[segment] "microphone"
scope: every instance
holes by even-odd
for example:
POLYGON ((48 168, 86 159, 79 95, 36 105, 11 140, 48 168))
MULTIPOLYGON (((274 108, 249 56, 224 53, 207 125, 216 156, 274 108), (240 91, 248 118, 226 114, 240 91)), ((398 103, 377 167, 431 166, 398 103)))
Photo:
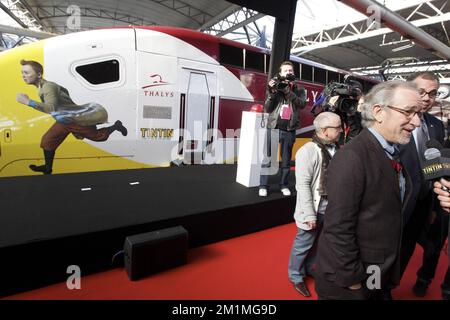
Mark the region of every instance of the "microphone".
MULTIPOLYGON (((425 160, 422 166, 422 171, 424 175, 424 179, 431 181, 439 180, 440 178, 444 178, 449 181, 450 173, 450 149, 445 148, 440 150, 440 151, 436 148, 428 148, 424 153, 425 160)), ((441 188, 445 191, 449 191, 446 187, 441 188)), ((433 143, 436 147, 437 145, 433 143)))
POLYGON ((441 157, 441 153, 438 148, 433 147, 429 147, 424 153, 424 156, 425 160, 432 160, 441 157))

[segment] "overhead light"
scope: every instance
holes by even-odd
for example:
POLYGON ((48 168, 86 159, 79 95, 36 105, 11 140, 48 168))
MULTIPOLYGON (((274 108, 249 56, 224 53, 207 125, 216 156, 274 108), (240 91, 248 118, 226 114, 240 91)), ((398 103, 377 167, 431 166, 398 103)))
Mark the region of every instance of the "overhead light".
POLYGON ((414 46, 414 43, 409 43, 409 44, 402 46, 392 49, 392 52, 396 52, 411 48, 412 47, 414 46))

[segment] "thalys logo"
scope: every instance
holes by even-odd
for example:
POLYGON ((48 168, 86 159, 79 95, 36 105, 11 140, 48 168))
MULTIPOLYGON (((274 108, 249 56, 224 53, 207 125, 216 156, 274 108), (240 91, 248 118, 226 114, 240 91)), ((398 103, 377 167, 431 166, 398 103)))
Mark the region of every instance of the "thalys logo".
POLYGON ((164 79, 162 77, 160 74, 153 74, 155 75, 150 75, 150 76, 152 83, 148 85, 142 87, 142 89, 147 89, 147 88, 160 86, 169 85, 170 83, 162 80, 164 79))

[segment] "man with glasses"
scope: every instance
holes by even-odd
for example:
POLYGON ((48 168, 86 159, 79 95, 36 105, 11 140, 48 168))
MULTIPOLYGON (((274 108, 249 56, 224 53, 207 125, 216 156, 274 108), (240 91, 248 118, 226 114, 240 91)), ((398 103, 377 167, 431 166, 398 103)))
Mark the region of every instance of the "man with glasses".
POLYGON ((315 130, 312 140, 301 147, 296 154, 296 163, 295 168, 297 199, 294 216, 298 230, 294 240, 289 260, 288 275, 290 280, 294 285, 294 287, 302 296, 309 297, 310 293, 304 281, 305 276, 311 275, 312 269, 314 262, 317 243, 322 228, 323 218, 327 204, 326 174, 328 165, 338 148, 338 141, 342 131, 340 116, 332 112, 322 112, 315 118, 313 123, 315 130))
POLYGON ((399 256, 402 227, 402 212, 411 197, 411 180, 408 173, 399 162, 398 145, 408 144, 415 128, 420 125, 419 113, 421 106, 420 97, 414 84, 402 81, 391 81, 377 84, 367 94, 361 107, 362 126, 366 128, 335 155, 328 168, 327 191, 328 204, 325 212, 323 229, 319 240, 317 256, 317 268, 314 274, 316 289, 319 299, 381 299, 382 290, 390 283, 398 284, 400 263, 399 256))
POLYGON ((434 104, 439 87, 439 79, 433 72, 420 72, 409 76, 408 81, 417 85, 422 102, 421 126, 413 131, 413 137, 409 144, 400 147, 400 156, 403 164, 411 175, 413 184, 413 192, 412 197, 404 213, 402 245, 401 250, 401 274, 403 274, 418 242, 424 247, 423 263, 417 274, 417 280, 413 288, 413 293, 418 296, 425 296, 428 286, 434 277, 440 254, 441 249, 446 239, 448 222, 443 228, 443 221, 449 218, 442 214, 440 207, 432 205, 435 202, 431 182, 424 180, 421 167, 424 160, 425 142, 433 138, 443 144, 445 137, 444 125, 439 119, 428 113, 434 104))

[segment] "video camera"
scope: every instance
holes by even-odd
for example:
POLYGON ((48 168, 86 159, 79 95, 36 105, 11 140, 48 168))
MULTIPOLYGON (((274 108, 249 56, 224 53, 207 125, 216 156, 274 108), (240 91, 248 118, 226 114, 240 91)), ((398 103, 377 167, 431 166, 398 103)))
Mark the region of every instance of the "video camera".
POLYGON ((346 77, 343 83, 332 82, 327 85, 322 92, 310 112, 315 116, 324 111, 328 111, 344 115, 352 115, 356 112, 359 98, 362 94, 362 84, 356 80, 352 80, 348 77, 346 77), (334 104, 330 103, 330 99, 335 96, 339 96, 337 100, 334 104), (320 107, 319 111, 315 110, 320 107))
POLYGON ((359 134, 362 130, 361 115, 356 112, 358 107, 359 99, 362 94, 362 84, 356 80, 350 79, 351 75, 344 78, 344 83, 331 82, 326 86, 312 107, 311 112, 315 118, 320 113, 326 111, 335 113, 341 118, 342 124, 345 134, 340 137, 339 144, 343 144, 348 142, 359 134))
POLYGON ((276 81, 275 88, 279 91, 280 91, 284 92, 286 88, 289 84, 289 82, 291 82, 295 80, 295 75, 293 74, 286 74, 288 75, 284 76, 279 75, 274 77, 274 78, 272 79, 276 81))

